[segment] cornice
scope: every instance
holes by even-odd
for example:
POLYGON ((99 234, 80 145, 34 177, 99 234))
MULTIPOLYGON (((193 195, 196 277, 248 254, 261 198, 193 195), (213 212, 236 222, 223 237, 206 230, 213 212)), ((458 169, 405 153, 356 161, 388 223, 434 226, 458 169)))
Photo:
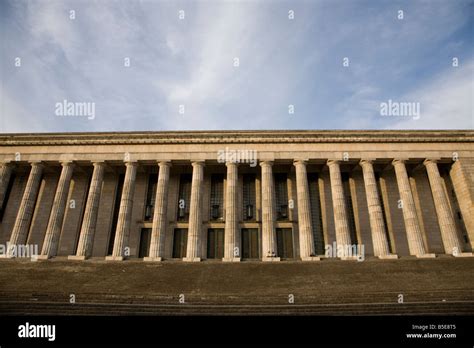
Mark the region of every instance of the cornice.
POLYGON ((85 145, 154 144, 240 144, 277 143, 421 143, 474 142, 474 130, 450 130, 432 131, 424 130, 420 131, 400 130, 393 131, 367 130, 358 131, 336 130, 316 131, 304 130, 302 131, 205 131, 123 132, 71 133, 4 134, 0 134, 0 146, 62 145, 71 146, 85 145))

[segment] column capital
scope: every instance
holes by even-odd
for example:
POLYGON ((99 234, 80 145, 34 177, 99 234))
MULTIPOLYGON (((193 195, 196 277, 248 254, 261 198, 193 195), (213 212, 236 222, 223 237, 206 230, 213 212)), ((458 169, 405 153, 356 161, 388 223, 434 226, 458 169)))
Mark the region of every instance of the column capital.
POLYGON ((196 161, 192 161, 192 163, 191 163, 193 167, 198 166, 204 167, 205 165, 205 161, 203 160, 194 160, 196 161))
POLYGON ((293 165, 295 166, 300 165, 305 165, 306 167, 308 160, 306 159, 296 159, 293 161, 293 165))
POLYGON ((58 162, 60 163, 62 167, 69 166, 73 167, 74 165, 75 167, 75 162, 74 164, 73 160, 62 160, 58 162))
POLYGON ((327 163, 328 166, 333 165, 340 164, 341 161, 337 159, 329 159, 328 158, 327 163))
POLYGON ((359 163, 361 166, 365 164, 370 164, 372 165, 374 160, 372 159, 366 158, 364 158, 360 160, 359 163))
POLYGON ((440 158, 428 158, 424 159, 423 163, 426 167, 427 164, 434 163, 434 164, 438 163, 439 159, 440 158))
POLYGON ((95 166, 97 165, 98 166, 103 166, 101 165, 105 166, 105 164, 106 164, 104 160, 95 160, 91 161, 92 165, 95 166))
POLYGON ((263 161, 262 161, 258 164, 262 167, 267 166, 271 166, 273 165, 273 161, 265 160, 263 161))
POLYGON ((393 159, 391 163, 393 164, 391 165, 401 164, 399 163, 404 164, 405 164, 406 160, 407 159, 401 158, 397 158, 393 159))
POLYGON ((238 167, 238 163, 231 161, 226 161, 225 163, 226 167, 233 166, 238 167))
POLYGON ((160 168, 163 167, 170 167, 172 166, 171 161, 157 161, 157 163, 160 168))
POLYGON ((43 168, 45 165, 42 161, 38 160, 32 160, 27 162, 29 162, 29 163, 32 167, 34 166, 43 168))
POLYGON ((130 161, 125 161, 124 163, 126 167, 131 166, 138 166, 138 162, 135 160, 128 160, 130 161))

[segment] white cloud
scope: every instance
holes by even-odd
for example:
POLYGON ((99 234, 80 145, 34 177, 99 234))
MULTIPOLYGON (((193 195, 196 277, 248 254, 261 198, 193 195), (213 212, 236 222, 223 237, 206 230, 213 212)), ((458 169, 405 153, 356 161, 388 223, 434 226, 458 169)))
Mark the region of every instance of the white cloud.
POLYGON ((5 41, 2 57, 3 92, 10 108, 24 116, 18 117, 11 111, 2 116, 13 124, 20 118, 31 117, 35 121, 18 123, 26 131, 84 131, 212 129, 270 129, 385 128, 390 121, 390 128, 466 127, 473 124, 466 116, 472 108, 465 88, 472 88, 468 80, 470 72, 465 65, 432 81, 429 77, 439 74, 439 61, 454 51, 461 57, 473 56, 460 33, 469 19, 464 8, 467 2, 431 5, 421 2, 406 5, 406 19, 402 22, 395 20, 396 5, 381 6, 371 1, 368 10, 360 3, 345 2, 329 6, 327 2, 193 1, 185 3, 136 1, 95 2, 18 0, 12 2, 7 18, 0 20, 5 41), (422 120, 412 124, 404 120, 380 120, 377 108, 381 100, 418 98, 422 103, 422 120), (97 118, 92 122, 53 118, 53 104, 64 99, 97 103, 97 118), (16 70, 11 67, 12 56, 22 55, 24 66, 16 70), (351 67, 342 69, 341 63, 344 56, 350 57, 351 67), (295 10, 295 20, 288 20, 288 7, 295 10), (124 68, 123 57, 130 57, 132 67, 124 68), (187 18, 179 20, 177 11, 183 7, 187 18), (288 104, 295 105, 295 115, 288 115, 288 104), (178 113, 180 103, 186 106, 185 116, 178 113), (70 9, 76 10, 76 20, 69 20, 70 9), (234 56, 240 59, 240 67, 233 67, 234 56), (444 114, 451 114, 449 122, 443 124, 444 114), (413 86, 425 85, 414 93, 413 86))
POLYGON ((450 68, 434 79, 425 87, 404 96, 401 100, 411 102, 420 102, 421 108, 420 119, 416 120, 410 119, 404 119, 388 127, 394 129, 474 129, 473 93, 474 75, 474 59, 457 67, 450 68))

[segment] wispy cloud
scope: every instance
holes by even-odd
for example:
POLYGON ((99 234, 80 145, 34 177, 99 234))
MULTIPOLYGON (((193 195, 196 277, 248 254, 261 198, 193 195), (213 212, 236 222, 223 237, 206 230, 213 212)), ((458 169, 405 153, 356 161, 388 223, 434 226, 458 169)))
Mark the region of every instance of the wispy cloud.
POLYGON ((454 71, 445 72, 431 81, 426 87, 408 94, 401 99, 406 100, 414 100, 420 103, 421 110, 419 119, 408 118, 395 120, 394 124, 390 125, 390 128, 411 129, 462 129, 466 128, 470 129, 474 129, 473 95, 473 82, 474 60, 464 63, 458 68, 452 68, 454 71))
POLYGON ((0 25, 2 34, 1 69, 1 132, 227 129, 473 128, 472 98, 474 57, 471 41, 473 1, 452 2, 430 1, 338 1, 224 1, 149 2, 145 1, 15 1, 0 3, 0 25), (380 103, 388 99, 421 102, 423 116, 417 121, 380 117, 380 103), (54 114, 54 105, 66 99, 73 102, 95 102, 97 115, 93 120, 77 117, 59 117, 54 114), (459 68, 452 67, 452 57, 459 57, 459 68), (15 57, 21 57, 21 67, 15 67, 15 57), (400 9, 404 11, 404 20, 396 18, 400 9), (294 105, 295 114, 288 114, 289 104, 294 105), (185 10, 185 19, 179 19, 179 10, 185 10), (344 57, 349 58, 349 66, 343 67, 344 57), (295 19, 287 18, 290 10, 294 11, 295 19), (130 67, 123 66, 126 58, 130 59, 130 67), (240 66, 233 66, 237 57, 240 66), (178 112, 184 104, 184 114, 178 112))

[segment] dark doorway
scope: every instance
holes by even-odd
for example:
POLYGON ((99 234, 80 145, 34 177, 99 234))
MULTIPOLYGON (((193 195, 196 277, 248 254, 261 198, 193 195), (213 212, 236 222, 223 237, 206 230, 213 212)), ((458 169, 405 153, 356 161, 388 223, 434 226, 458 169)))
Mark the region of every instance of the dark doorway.
POLYGON ((142 228, 141 230, 141 234, 139 250, 139 258, 143 258, 148 256, 149 254, 150 245, 151 239, 151 233, 152 229, 150 228, 142 228))
POLYGON ((245 229, 245 228, 241 230, 241 238, 242 252, 241 254, 243 259, 259 259, 259 246, 258 229, 245 229))
POLYGON ((277 237, 277 247, 278 257, 285 259, 286 258, 293 258, 293 240, 292 229, 288 228, 278 228, 276 229, 277 237))
POLYGON ((220 259, 224 257, 224 229, 208 229, 207 250, 207 258, 212 259, 220 259))
POLYGON ((188 230, 186 229, 176 229, 174 230, 173 251, 173 258, 182 258, 186 257, 187 245, 187 238, 188 230))

